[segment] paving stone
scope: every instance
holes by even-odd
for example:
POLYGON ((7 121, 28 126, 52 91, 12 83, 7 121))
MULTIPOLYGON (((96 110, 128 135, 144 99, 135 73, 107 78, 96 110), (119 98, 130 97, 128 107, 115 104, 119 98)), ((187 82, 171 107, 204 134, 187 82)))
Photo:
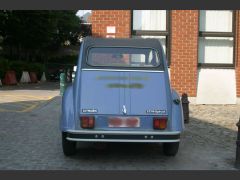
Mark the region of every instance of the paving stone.
MULTIPOLYGON (((106 143, 106 147, 102 149, 97 148, 96 144, 92 143, 78 143, 78 153, 72 157, 65 157, 62 152, 61 141, 61 134, 59 128, 59 121, 61 110, 61 96, 56 96, 52 100, 36 108, 29 112, 22 113, 10 112, 0 112, 0 170, 10 170, 14 169, 19 170, 52 170, 56 169, 83 170, 180 170, 220 170, 218 169, 229 170, 234 169, 237 129, 236 124, 239 118, 240 112, 240 105, 190 105, 190 123, 185 125, 185 131, 181 136, 181 140, 179 152, 175 157, 167 157, 163 155, 161 144, 155 144, 113 143, 106 143)), ((27 93, 31 93, 31 88, 27 93)), ((45 93, 44 88, 41 93, 45 93)))

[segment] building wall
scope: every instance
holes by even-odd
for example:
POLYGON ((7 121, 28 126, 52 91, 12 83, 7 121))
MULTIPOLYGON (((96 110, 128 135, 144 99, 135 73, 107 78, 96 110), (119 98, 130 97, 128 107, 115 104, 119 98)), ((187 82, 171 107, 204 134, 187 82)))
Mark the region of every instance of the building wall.
POLYGON ((195 97, 196 95, 197 79, 197 65, 198 59, 197 55, 198 47, 198 10, 173 10, 171 13, 171 44, 170 42, 171 48, 171 67, 170 65, 172 87, 176 89, 180 94, 186 93, 190 96, 195 97))
MULTIPOLYGON (((240 98, 240 47, 239 43, 240 37, 240 14, 238 10, 236 14, 235 55, 235 61, 236 65, 235 69, 226 70, 226 69, 219 70, 203 69, 197 67, 198 63, 198 55, 199 17, 199 10, 172 10, 170 14, 171 21, 170 42, 170 56, 171 64, 170 68, 171 82, 172 87, 176 89, 180 93, 178 94, 186 93, 191 97, 200 97, 195 99, 200 103, 204 103, 210 94, 222 87, 217 81, 227 81, 225 85, 227 87, 222 91, 218 91, 219 95, 219 103, 228 103, 229 100, 225 101, 221 99, 222 93, 230 93, 231 104, 236 101, 236 96, 240 98), (207 84, 210 82, 211 87, 216 87, 214 83, 216 83, 219 87, 212 90, 209 95, 207 84), (217 76, 213 78, 208 79, 209 73, 217 76), (221 80, 222 74, 226 73, 227 77, 221 80), (230 89, 234 87, 234 91, 230 89), (228 82, 231 82, 231 86, 228 82)), ((116 26, 115 38, 127 38, 131 37, 131 10, 94 10, 91 17, 92 25, 92 32, 94 37, 105 37, 112 34, 107 34, 107 26, 116 26)))
POLYGON ((236 85, 237 97, 240 97, 240 43, 239 45, 240 39, 240 11, 238 11, 240 10, 236 11, 236 30, 235 28, 236 32, 235 37, 236 38, 235 45, 235 61, 236 69, 235 67, 236 73, 236 85))
POLYGON ((131 35, 131 11, 129 10, 94 10, 93 12, 92 10, 92 15, 91 19, 92 25, 92 32, 93 36, 98 37, 106 37, 107 35, 114 35, 110 33, 110 34, 107 33, 107 27, 110 26, 115 26, 116 28, 115 38, 129 38, 131 35))
POLYGON ((198 73, 197 93, 196 102, 198 104, 236 104, 236 83, 235 70, 233 69, 226 69, 220 68, 222 69, 206 68, 199 68, 198 73))

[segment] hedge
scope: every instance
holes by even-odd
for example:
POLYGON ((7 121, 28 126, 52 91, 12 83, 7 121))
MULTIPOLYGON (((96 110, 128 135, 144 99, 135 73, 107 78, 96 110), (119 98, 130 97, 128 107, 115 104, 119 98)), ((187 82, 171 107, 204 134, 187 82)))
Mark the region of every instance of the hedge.
POLYGON ((3 79, 5 74, 8 69, 9 71, 9 64, 7 59, 0 57, 0 78, 3 79))
POLYGON ((77 64, 78 59, 78 55, 67 55, 69 56, 64 56, 52 58, 48 60, 48 63, 52 63, 67 64, 77 64))
MULTIPOLYGON (((9 70, 13 70, 15 71, 17 80, 19 81, 21 77, 22 73, 22 71, 26 71, 30 72, 32 71, 37 73, 38 80, 39 79, 40 79, 43 72, 46 72, 46 76, 48 74, 45 65, 40 63, 36 63, 24 61, 9 60, 5 58, 1 57, 0 58, 0 78, 3 79, 5 75, 5 73, 9 70)), ((48 60, 48 68, 52 68, 50 67, 52 66, 57 68, 58 66, 66 68, 69 68, 76 64, 77 64, 78 56, 79 55, 67 55, 69 56, 64 56, 52 58, 48 60)))
POLYGON ((23 71, 34 72, 36 72, 38 79, 40 79, 43 72, 45 72, 46 68, 45 68, 44 64, 36 63, 31 63, 24 61, 12 61, 1 58, 0 61, 0 78, 3 79, 5 75, 5 73, 9 70, 13 70, 15 71, 17 80, 19 81, 21 77, 23 71))

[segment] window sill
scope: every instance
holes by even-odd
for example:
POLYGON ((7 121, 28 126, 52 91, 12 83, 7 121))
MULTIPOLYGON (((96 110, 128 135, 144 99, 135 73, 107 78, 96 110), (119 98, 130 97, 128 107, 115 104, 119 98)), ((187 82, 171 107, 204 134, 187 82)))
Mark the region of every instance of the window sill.
POLYGON ((234 64, 198 64, 198 68, 206 68, 221 69, 235 69, 235 68, 234 64))

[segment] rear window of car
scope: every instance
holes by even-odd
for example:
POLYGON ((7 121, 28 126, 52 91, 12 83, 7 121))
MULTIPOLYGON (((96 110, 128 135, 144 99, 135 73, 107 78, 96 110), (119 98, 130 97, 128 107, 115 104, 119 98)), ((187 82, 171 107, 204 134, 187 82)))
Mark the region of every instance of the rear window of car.
POLYGON ((156 67, 160 65, 160 61, 157 53, 156 50, 149 48, 144 48, 114 47, 91 47, 88 52, 87 60, 87 64, 94 66, 116 67, 156 67))

